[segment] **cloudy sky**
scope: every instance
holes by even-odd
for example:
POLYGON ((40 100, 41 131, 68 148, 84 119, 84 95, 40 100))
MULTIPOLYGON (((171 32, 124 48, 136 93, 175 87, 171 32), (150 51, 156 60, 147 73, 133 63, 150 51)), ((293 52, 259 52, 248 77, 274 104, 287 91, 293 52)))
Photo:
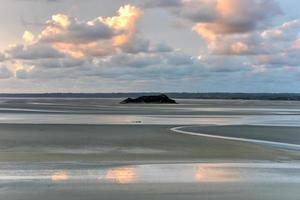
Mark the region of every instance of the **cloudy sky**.
POLYGON ((177 92, 300 92, 300 1, 292 0, 126 0, 0 0, 0 92, 136 92, 140 91, 177 92))

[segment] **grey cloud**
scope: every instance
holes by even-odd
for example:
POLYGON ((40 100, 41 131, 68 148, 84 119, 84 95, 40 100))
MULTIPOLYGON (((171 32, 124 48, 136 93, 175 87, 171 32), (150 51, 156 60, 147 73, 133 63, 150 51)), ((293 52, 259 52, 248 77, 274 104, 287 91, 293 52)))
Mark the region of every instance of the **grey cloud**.
MULTIPOLYGON (((76 19, 74 18, 70 18, 70 24, 67 28, 66 30, 62 30, 62 34, 56 34, 43 36, 40 41, 53 42, 78 43, 87 43, 95 41, 102 39, 109 39, 114 36, 115 33, 114 30, 99 20, 97 19, 93 21, 93 25, 87 24, 89 23, 80 22, 76 19)), ((51 21, 46 25, 49 27, 53 27, 61 29, 57 25, 51 21)), ((61 28, 64 29, 66 28, 61 28)))
POLYGON ((155 52, 162 52, 160 53, 168 52, 172 52, 173 50, 170 46, 164 43, 159 43, 155 45, 152 45, 151 49, 150 50, 150 51, 155 52))
POLYGON ((111 57, 109 60, 102 64, 104 64, 104 65, 108 64, 108 65, 120 67, 125 66, 137 68, 142 68, 146 67, 150 65, 156 64, 161 62, 161 57, 158 55, 153 54, 153 55, 145 53, 135 54, 126 54, 122 53, 111 57))
POLYGON ((6 66, 0 65, 0 79, 7 79, 13 76, 13 74, 6 66))
POLYGON ((175 52, 173 53, 172 53, 168 55, 167 56, 167 63, 170 65, 192 65, 193 63, 191 56, 180 53, 175 52))
POLYGON ((296 51, 288 51, 276 54, 262 55, 258 56, 255 60, 254 63, 258 65, 263 65, 269 67, 288 67, 286 66, 293 67, 300 67, 300 50, 296 51))
POLYGON ((0 62, 4 61, 6 58, 6 56, 2 53, 0 51, 0 62))
POLYGON ((65 57, 67 58, 48 59, 45 59, 29 61, 25 62, 27 66, 28 65, 35 66, 35 67, 48 68, 70 68, 80 66, 87 62, 86 60, 78 59, 73 59, 69 57, 65 57))
MULTIPOLYGON (((58 3, 66 1, 73 1, 71 0, 16 0, 14 1, 25 2, 33 2, 42 1, 52 3, 58 3)), ((77 0, 72 0, 75 1, 77 0)))
MULTIPOLYGON (((63 14, 54 14, 46 23, 44 28, 35 37, 28 31, 25 32, 23 36, 24 41, 28 43, 33 43, 41 45, 48 45, 67 55, 75 58, 98 57, 102 57, 110 55, 122 50, 122 47, 133 41, 136 36, 136 24, 142 14, 141 10, 135 6, 125 5, 126 6, 121 6, 117 12, 116 16, 110 17, 106 17, 100 16, 90 21, 80 21, 76 18, 63 14)), ((131 44, 131 46, 124 47, 123 51, 133 52, 146 51, 148 47, 147 44, 140 40, 136 40, 136 44, 131 44)))
POLYGON ((17 71, 16 76, 21 79, 66 79, 80 77, 80 78, 89 77, 95 77, 113 79, 115 78, 125 80, 150 80, 164 78, 166 79, 171 78, 178 78, 187 75, 191 72, 196 71, 201 69, 201 64, 195 62, 187 55, 177 51, 165 52, 162 53, 158 51, 159 52, 140 52, 136 54, 133 54, 122 52, 102 58, 95 58, 89 61, 82 62, 66 58, 58 59, 49 59, 26 61, 25 65, 35 66, 34 68, 29 70, 24 69, 17 71))
POLYGON ((182 5, 182 4, 181 0, 152 0, 150 1, 146 1, 148 2, 144 3, 143 7, 147 8, 164 7, 178 7, 182 5))
POLYGON ((23 69, 19 69, 21 70, 17 70, 16 73, 16 77, 20 79, 25 79, 30 78, 30 73, 27 71, 23 69))
POLYGON ((140 38, 136 38, 133 40, 126 44, 121 47, 124 52, 129 53, 135 54, 141 52, 149 52, 150 46, 150 41, 145 39, 140 38))
POLYGON ((61 58, 65 56, 64 54, 51 47, 48 45, 35 44, 33 45, 27 46, 21 45, 17 45, 6 50, 6 53, 13 59, 18 59, 31 60, 38 59, 53 58, 53 59, 57 58, 61 58))
POLYGON ((222 33, 240 32, 244 32, 252 30, 266 23, 268 19, 273 17, 282 13, 280 8, 277 3, 273 0, 239 0, 221 1, 213 0, 209 1, 205 0, 192 0, 188 1, 178 0, 170 0, 166 1, 160 0, 152 0, 145 4, 147 5, 151 5, 151 7, 164 7, 172 13, 190 20, 195 23, 202 23, 206 22, 215 23, 220 27, 215 31, 222 33), (219 3, 224 4, 229 4, 228 7, 232 10, 226 14, 222 13, 221 6, 218 5, 219 3))
POLYGON ((132 54, 135 54, 143 52, 146 53, 146 52, 151 53, 156 53, 160 52, 161 53, 170 52, 174 50, 171 47, 164 43, 154 43, 146 39, 140 38, 135 38, 135 39, 124 45, 121 48, 123 51, 124 52, 132 54))
POLYGON ((200 22, 212 22, 218 18, 218 14, 215 8, 216 1, 207 1, 195 0, 193 1, 188 1, 184 2, 181 6, 176 9, 172 9, 171 12, 179 16, 187 19, 197 23, 200 22))
POLYGON ((281 54, 285 54, 289 51, 293 51, 293 47, 296 42, 298 38, 298 32, 300 25, 299 20, 291 20, 293 21, 284 22, 282 25, 270 28, 264 30, 251 32, 246 34, 240 34, 228 35, 221 37, 217 37, 214 45, 210 49, 212 54, 225 55, 232 55, 257 56, 262 55, 281 54))
POLYGON ((211 72, 234 72, 247 71, 251 71, 252 69, 251 65, 248 59, 243 57, 237 56, 231 56, 231 57, 219 55, 210 55, 206 56, 203 56, 200 60, 204 65, 206 69, 207 70, 211 72))

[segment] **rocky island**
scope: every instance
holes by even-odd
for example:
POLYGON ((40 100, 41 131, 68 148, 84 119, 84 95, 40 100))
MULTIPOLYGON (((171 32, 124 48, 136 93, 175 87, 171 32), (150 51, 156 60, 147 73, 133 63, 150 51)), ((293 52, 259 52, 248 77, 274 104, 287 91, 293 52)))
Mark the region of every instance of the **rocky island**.
POLYGON ((122 103, 120 104, 137 103, 147 103, 164 104, 176 104, 177 102, 175 100, 171 99, 167 96, 163 94, 159 95, 153 96, 143 96, 136 98, 128 98, 119 103, 122 103))

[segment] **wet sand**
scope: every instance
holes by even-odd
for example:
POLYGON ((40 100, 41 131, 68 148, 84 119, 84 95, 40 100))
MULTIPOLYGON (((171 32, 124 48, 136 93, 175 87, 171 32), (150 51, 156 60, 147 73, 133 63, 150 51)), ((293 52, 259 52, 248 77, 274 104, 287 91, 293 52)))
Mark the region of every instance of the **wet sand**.
POLYGON ((202 133, 216 135, 245 138, 250 139, 255 139, 268 141, 281 142, 289 143, 294 144, 300 144, 300 127, 293 127, 271 126, 266 126, 244 125, 229 125, 227 126, 187 126, 183 128, 185 130, 202 133))
POLYGON ((244 142, 257 144, 271 147, 279 149, 283 149, 290 150, 295 152, 300 151, 300 128, 296 127, 291 127, 269 126, 263 126, 235 125, 237 126, 232 125, 230 126, 183 126, 171 128, 171 130, 177 133, 193 136, 203 137, 234 141, 244 142))
POLYGON ((81 199, 96 200, 100 199, 119 200, 121 199, 128 200, 136 199, 151 200, 155 199, 160 200, 206 200, 231 200, 235 199, 252 200, 280 200, 284 199, 293 200, 299 200, 300 196, 298 192, 294 192, 299 190, 299 184, 290 183, 276 184, 260 184, 246 183, 240 184, 225 183, 217 184, 213 183, 203 184, 176 183, 172 184, 143 184, 121 185, 115 185, 109 184, 100 186, 92 184, 75 184, 65 185, 59 184, 54 186, 50 185, 46 186, 35 185, 32 187, 18 187, 18 190, 5 188, 0 190, 1 199, 10 200, 51 200, 55 199, 60 200, 64 200, 68 199, 75 200, 83 200, 81 199))
POLYGON ((46 200, 55 199, 59 200, 88 199, 166 199, 216 199, 233 200, 242 199, 265 200, 300 199, 300 154, 298 150, 242 141, 235 141, 219 138, 204 137, 182 134, 171 131, 173 127, 184 126, 184 130, 215 135, 299 144, 299 136, 300 102, 244 101, 180 100, 180 105, 118 105, 119 99, 1 99, 0 104, 0 199, 11 200, 46 200))
POLYGON ((24 165, 23 170, 19 170, 14 169, 14 173, 9 173, 0 169, 0 197, 7 200, 58 199, 129 199, 208 199, 258 199, 279 199, 299 199, 300 195, 298 189, 300 185, 299 164, 265 163, 247 163, 211 164, 204 163, 200 164, 181 164, 114 166, 90 166, 87 164, 79 170, 77 165, 81 163, 64 164, 65 168, 75 167, 75 169, 64 170, 60 170, 60 166, 54 165, 46 170, 40 170, 50 165, 40 162, 38 166, 28 165, 24 165), (25 168, 29 166, 31 170, 25 168))
POLYGON ((0 156, 0 161, 70 161, 74 160, 99 161, 124 161, 128 162, 145 161, 190 161, 238 159, 239 160, 267 160, 274 161, 282 159, 292 160, 296 160, 300 159, 300 153, 281 149, 271 148, 261 145, 235 141, 223 140, 212 138, 188 136, 179 134, 175 134, 169 129, 173 126, 161 125, 65 125, 43 124, 34 125, 32 124, 0 124, 0 145, 1 149, 0 156))

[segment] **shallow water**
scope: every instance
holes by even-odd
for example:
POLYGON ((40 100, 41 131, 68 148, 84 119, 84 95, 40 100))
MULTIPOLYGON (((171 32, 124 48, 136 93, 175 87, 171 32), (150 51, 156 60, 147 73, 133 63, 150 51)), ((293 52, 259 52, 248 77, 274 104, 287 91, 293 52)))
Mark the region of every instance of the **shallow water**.
POLYGON ((6 184, 10 185, 15 182, 24 183, 36 182, 45 183, 70 183, 75 182, 79 183, 92 182, 99 184, 111 183, 122 184, 153 183, 181 183, 230 182, 244 182, 285 183, 300 183, 300 163, 202 163, 180 164, 127 165, 123 166, 107 166, 99 164, 67 163, 25 163, 21 166, 17 166, 12 163, 3 163, 0 167, 0 183, 2 186, 6 184))
POLYGON ((0 123, 53 124, 145 124, 168 125, 195 125, 199 124, 224 125, 238 124, 259 125, 292 126, 300 126, 300 106, 298 102, 257 101, 246 101, 194 100, 179 100, 180 104, 174 105, 156 105, 152 104, 144 105, 124 105, 118 104, 120 99, 54 99, 37 99, 20 98, 16 99, 4 99, 0 105, 0 123))
POLYGON ((14 99, 6 98, 0 100, 0 160, 0 199, 11 200, 56 200, 109 199, 163 199, 168 200, 195 199, 245 199, 279 199, 299 200, 300 196, 300 166, 298 152, 266 147, 235 141, 227 141, 176 134, 170 134, 169 128, 182 125, 242 125, 272 126, 288 126, 300 127, 300 102, 260 101, 185 100, 178 100, 178 105, 119 105, 120 99, 40 99, 20 98, 14 99), (86 124, 103 125, 109 126, 85 126, 86 124), (204 163, 203 158, 210 160, 204 163))

